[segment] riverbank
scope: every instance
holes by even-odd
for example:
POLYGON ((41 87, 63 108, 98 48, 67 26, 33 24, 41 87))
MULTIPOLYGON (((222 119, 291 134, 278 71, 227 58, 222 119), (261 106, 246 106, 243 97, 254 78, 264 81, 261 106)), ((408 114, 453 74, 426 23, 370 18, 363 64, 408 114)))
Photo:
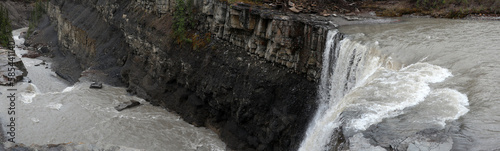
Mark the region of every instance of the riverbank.
POLYGON ((376 12, 377 16, 391 17, 412 16, 427 16, 437 18, 451 18, 455 19, 464 18, 474 18, 481 17, 485 19, 490 19, 494 20, 500 17, 500 2, 495 1, 477 0, 461 1, 463 0, 444 0, 432 1, 412 0, 408 0, 396 1, 393 0, 389 1, 381 1, 365 2, 360 5, 361 10, 366 11, 372 11, 376 12))
POLYGON ((363 1, 359 0, 345 1, 328 1, 328 2, 312 0, 300 0, 278 1, 273 2, 264 0, 259 2, 244 0, 235 0, 229 2, 236 3, 245 3, 279 9, 290 12, 305 14, 315 14, 320 16, 339 15, 355 16, 390 17, 415 16, 424 16, 436 18, 449 18, 458 19, 462 18, 475 19, 500 20, 500 1, 482 0, 437 0, 433 1, 421 0, 385 0, 363 1))

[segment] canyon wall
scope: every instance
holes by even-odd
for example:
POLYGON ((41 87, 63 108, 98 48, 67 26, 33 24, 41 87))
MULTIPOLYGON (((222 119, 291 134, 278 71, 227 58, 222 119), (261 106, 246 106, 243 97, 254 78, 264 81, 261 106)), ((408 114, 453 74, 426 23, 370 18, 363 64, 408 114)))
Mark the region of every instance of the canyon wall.
POLYGON ((209 34, 211 42, 203 49, 194 50, 187 44, 177 44, 171 35, 174 9, 176 5, 175 0, 135 0, 131 1, 109 0, 51 0, 48 9, 48 14, 57 33, 60 56, 72 63, 60 63, 55 68, 56 72, 75 82, 81 72, 102 72, 105 76, 104 81, 110 84, 127 86, 129 92, 146 99, 154 105, 158 105, 177 113, 186 121, 197 126, 205 126, 217 132, 221 138, 233 150, 294 150, 300 143, 310 118, 314 113, 316 106, 316 91, 327 30, 335 27, 324 18, 305 14, 289 14, 276 10, 242 4, 231 4, 214 0, 193 0, 193 24, 199 34, 209 34))

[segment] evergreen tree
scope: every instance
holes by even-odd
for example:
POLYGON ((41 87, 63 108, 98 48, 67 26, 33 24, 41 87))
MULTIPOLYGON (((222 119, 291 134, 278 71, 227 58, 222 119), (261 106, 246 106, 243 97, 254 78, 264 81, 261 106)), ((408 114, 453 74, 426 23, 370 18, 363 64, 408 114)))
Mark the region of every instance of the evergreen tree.
POLYGON ((45 2, 41 0, 37 0, 34 4, 35 6, 31 14, 29 24, 29 28, 27 34, 28 38, 29 37, 36 27, 40 20, 42 16, 42 15, 46 13, 46 10, 45 10, 47 6, 46 2, 45 2))
POLYGON ((8 11, 4 6, 0 4, 0 45, 4 46, 2 47, 7 47, 9 41, 12 36, 12 30, 11 23, 9 19, 9 15, 8 11))

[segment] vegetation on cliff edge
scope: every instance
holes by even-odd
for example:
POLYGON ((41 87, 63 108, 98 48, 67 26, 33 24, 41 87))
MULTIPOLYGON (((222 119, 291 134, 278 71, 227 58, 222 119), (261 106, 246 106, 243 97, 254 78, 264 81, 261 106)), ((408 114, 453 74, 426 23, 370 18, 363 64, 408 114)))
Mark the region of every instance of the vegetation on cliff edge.
POLYGON ((176 0, 176 4, 175 9, 173 16, 174 18, 172 34, 174 37, 176 43, 180 44, 187 43, 191 43, 192 49, 197 50, 206 46, 211 41, 209 32, 204 33, 194 30, 197 24, 194 18, 196 14, 196 9, 193 9, 193 0, 176 0))
POLYGON ((48 6, 46 1, 38 0, 34 3, 34 7, 30 17, 29 24, 29 26, 27 34, 28 38, 30 36, 36 27, 42 16, 42 15, 46 13, 47 6, 48 6))
POLYGON ((11 22, 9 18, 9 13, 7 9, 2 5, 0 3, 0 45, 5 47, 9 44, 8 43, 12 36, 12 31, 11 22))

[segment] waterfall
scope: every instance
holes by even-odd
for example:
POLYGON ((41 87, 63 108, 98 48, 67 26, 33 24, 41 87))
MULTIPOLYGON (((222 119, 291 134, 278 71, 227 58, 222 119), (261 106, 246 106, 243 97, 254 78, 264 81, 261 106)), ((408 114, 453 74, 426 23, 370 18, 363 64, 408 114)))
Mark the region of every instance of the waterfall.
POLYGON ((366 62, 365 58, 368 47, 359 43, 354 42, 347 38, 341 40, 342 37, 337 30, 330 30, 327 35, 327 40, 323 56, 321 77, 318 92, 318 108, 316 113, 308 128, 305 138, 301 144, 299 151, 313 151, 328 150, 330 149, 328 144, 336 128, 340 126, 341 122, 338 117, 347 104, 341 101, 345 94, 356 85, 356 81, 365 81, 362 79, 357 79, 365 72, 362 67, 366 62))
POLYGON ((452 88, 432 87, 431 83, 440 83, 449 77, 453 76, 449 70, 429 63, 417 62, 404 66, 392 61, 391 57, 382 57, 377 42, 369 43, 357 41, 350 37, 345 38, 336 30, 330 30, 327 35, 326 47, 323 54, 321 78, 318 88, 318 108, 308 127, 304 138, 298 151, 316 151, 335 150, 340 149, 335 147, 349 145, 349 148, 367 150, 386 150, 378 146, 371 146, 365 138, 362 132, 366 130, 372 125, 377 124, 388 118, 402 118, 403 123, 384 123, 394 125, 401 125, 397 131, 384 131, 381 135, 391 135, 406 138, 411 136, 418 132, 428 128, 444 129, 447 121, 453 121, 468 112, 468 97, 452 88), (347 144, 338 144, 341 137, 347 144), (400 135, 401 131, 408 132, 400 135), (432 108, 439 105, 439 109, 432 108))

